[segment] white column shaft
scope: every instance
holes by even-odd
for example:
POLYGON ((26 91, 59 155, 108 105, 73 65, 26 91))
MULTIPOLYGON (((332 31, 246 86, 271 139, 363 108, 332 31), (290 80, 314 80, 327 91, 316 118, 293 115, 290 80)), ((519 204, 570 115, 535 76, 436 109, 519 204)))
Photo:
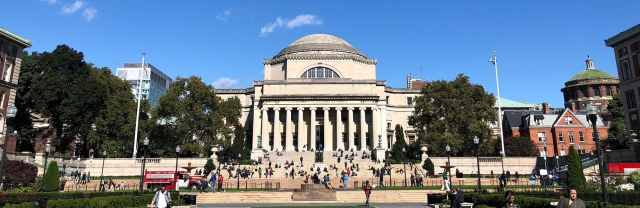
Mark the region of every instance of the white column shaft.
POLYGON ((297 147, 298 151, 299 151, 303 150, 303 146, 307 144, 306 139, 307 138, 306 133, 304 130, 304 108, 298 107, 298 112, 297 131, 298 142, 297 147))
POLYGON ((380 134, 381 134, 380 131, 380 111, 377 107, 373 107, 371 116, 372 118, 372 128, 373 134, 371 134, 372 145, 371 147, 372 149, 380 147, 379 146, 379 142, 378 142, 380 134))
POLYGON ((350 107, 346 110, 348 110, 348 118, 347 122, 348 134, 348 147, 344 150, 349 150, 353 148, 354 150, 358 150, 354 148, 354 133, 356 133, 355 128, 354 120, 353 116, 353 112, 354 108, 350 107))
POLYGON ((336 128, 335 126, 336 132, 336 148, 344 150, 343 132, 342 127, 343 124, 341 120, 342 118, 341 112, 342 108, 338 108, 340 107, 336 108, 336 123, 335 121, 336 128))
POLYGON ((262 141, 261 141, 263 148, 267 150, 271 150, 271 148, 269 144, 269 140, 270 132, 269 133, 270 128, 268 120, 268 109, 269 108, 263 107, 261 116, 262 124, 262 141))
POLYGON ((284 110, 286 110, 286 124, 285 129, 286 139, 285 143, 286 147, 283 148, 287 150, 288 151, 294 151, 293 143, 292 126, 292 122, 291 113, 292 108, 288 107, 284 110))
POLYGON ((280 118, 279 114, 280 108, 274 108, 275 113, 274 114, 273 130, 274 142, 274 150, 282 151, 282 143, 281 141, 282 137, 280 127, 280 118))
POLYGON ((317 150, 316 141, 317 139, 316 134, 316 110, 318 110, 314 107, 312 107, 311 109, 310 107, 311 113, 310 129, 309 134, 310 132, 309 148, 316 150, 317 150))
POLYGON ((360 107, 360 117, 359 115, 360 123, 360 151, 365 150, 366 148, 366 133, 368 130, 367 125, 366 127, 365 111, 365 107, 360 107))
POLYGON ((332 130, 329 117, 329 112, 330 108, 326 107, 324 109, 323 107, 324 113, 324 138, 324 145, 323 150, 332 151, 333 151, 332 144, 332 130))
POLYGON ((261 136, 262 132, 261 131, 260 125, 261 125, 260 115, 262 111, 256 107, 256 108, 253 109, 252 135, 252 141, 251 146, 252 150, 255 149, 257 149, 258 145, 258 136, 261 136))

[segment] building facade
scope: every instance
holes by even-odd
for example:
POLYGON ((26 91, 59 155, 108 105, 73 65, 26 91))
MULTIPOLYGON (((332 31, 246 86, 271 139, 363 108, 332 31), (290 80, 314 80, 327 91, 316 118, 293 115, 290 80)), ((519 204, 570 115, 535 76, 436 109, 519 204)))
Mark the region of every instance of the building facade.
POLYGON ((314 34, 300 38, 282 50, 272 58, 264 61, 264 80, 253 82, 254 86, 246 89, 215 89, 216 93, 224 99, 239 97, 243 107, 241 120, 244 124, 248 141, 253 149, 263 148, 268 151, 304 151, 323 149, 327 151, 346 150, 370 150, 377 148, 388 149, 393 143, 393 131, 397 123, 404 127, 407 143, 413 143, 416 138, 415 132, 408 124, 408 116, 412 115, 414 100, 421 90, 410 87, 415 80, 408 79, 408 88, 394 88, 387 86, 385 80, 377 80, 376 69, 377 60, 368 58, 347 42, 335 36, 324 34, 314 34))
POLYGON ((604 71, 595 68, 593 60, 589 56, 585 61, 586 65, 586 69, 578 73, 573 77, 569 81, 565 82, 565 87, 561 89, 564 97, 564 107, 573 111, 584 110, 590 102, 599 107, 599 111, 603 114, 606 114, 607 108, 609 101, 613 99, 613 96, 619 94, 618 84, 620 83, 619 79, 604 71))
MULTIPOLYGON (((613 48, 620 82, 619 84, 621 96, 624 103, 625 118, 628 130, 636 129, 639 125, 638 96, 640 96, 640 66, 638 58, 640 51, 640 23, 604 41, 606 46, 613 48)), ((632 139, 631 132, 629 134, 629 139, 632 139)))
POLYGON ((0 79, 0 132, 5 132, 6 111, 9 106, 14 105, 15 98, 16 96, 22 58, 24 49, 32 46, 32 41, 22 37, 5 29, 0 27, 0 63, 2 67, 2 73, 0 79))
POLYGON ((158 104, 160 97, 167 93, 171 83, 172 79, 161 71, 149 63, 145 63, 146 72, 144 72, 141 63, 124 63, 122 68, 118 68, 116 71, 116 76, 127 81, 131 86, 131 90, 137 100, 138 98, 138 90, 142 90, 140 96, 144 99, 148 99, 152 107, 154 107, 158 104), (140 85, 140 76, 142 76, 142 85, 140 85))

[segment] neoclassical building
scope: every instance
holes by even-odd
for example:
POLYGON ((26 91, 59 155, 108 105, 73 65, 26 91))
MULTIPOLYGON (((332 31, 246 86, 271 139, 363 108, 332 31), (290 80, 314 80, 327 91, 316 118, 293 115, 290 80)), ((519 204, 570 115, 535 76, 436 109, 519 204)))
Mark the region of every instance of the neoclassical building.
POLYGON ((386 85, 386 81, 377 79, 376 74, 377 60, 369 58, 347 42, 335 36, 324 34, 314 34, 300 38, 289 45, 272 58, 264 61, 264 81, 254 81, 253 87, 245 89, 216 89, 216 93, 224 99, 239 97, 243 107, 241 120, 245 126, 247 142, 254 149, 261 147, 268 151, 284 150, 293 151, 319 149, 321 145, 325 151, 388 149, 393 143, 394 137, 393 132, 396 124, 403 125, 405 132, 405 140, 411 144, 416 138, 415 132, 408 124, 408 118, 413 112, 414 97, 421 91, 413 86, 421 86, 412 82, 419 81, 407 77, 407 88, 392 88, 386 85))
POLYGON ((581 71, 565 83, 565 87, 561 89, 564 99, 564 104, 565 108, 570 109, 574 112, 580 110, 584 110, 588 104, 592 102, 599 107, 601 112, 606 114, 608 102, 613 99, 613 96, 619 94, 619 79, 604 71, 595 68, 593 60, 589 56, 585 61, 586 65, 586 69, 581 71))

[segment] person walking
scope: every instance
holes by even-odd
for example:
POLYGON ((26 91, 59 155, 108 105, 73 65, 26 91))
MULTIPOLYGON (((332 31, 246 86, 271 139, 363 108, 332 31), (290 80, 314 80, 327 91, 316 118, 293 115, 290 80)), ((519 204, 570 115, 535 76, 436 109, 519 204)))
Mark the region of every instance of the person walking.
POLYGON ((441 186, 441 191, 443 191, 446 186, 447 191, 450 191, 449 181, 447 177, 447 173, 446 169, 445 169, 442 174, 444 182, 443 183, 442 188, 441 186))
POLYGON ((569 192, 569 198, 565 198, 561 199, 558 203, 557 208, 586 208, 586 207, 584 203, 581 199, 577 198, 577 193, 576 189, 571 188, 569 192))
POLYGON ((217 179, 218 185, 218 192, 225 192, 227 191, 223 189, 223 186, 224 178, 222 174, 220 174, 218 180, 217 179))
POLYGON ((343 176, 343 188, 346 189, 348 188, 348 184, 349 176, 350 175, 346 174, 343 176))
POLYGON ((170 207, 171 201, 171 199, 169 191, 164 190, 166 189, 165 186, 161 186, 161 189, 156 192, 154 198, 152 199, 151 206, 152 208, 155 205, 156 208, 165 208, 170 207))
POLYGON ((384 171, 381 171, 379 175, 379 186, 384 186, 386 189, 386 185, 385 187, 383 180, 384 182, 384 171))
POLYGON ((214 193, 215 193, 216 188, 217 184, 217 180, 216 173, 212 172, 211 173, 210 181, 211 183, 211 192, 214 193))
POLYGON ((366 183, 364 187, 364 190, 366 198, 365 206, 369 206, 369 201, 372 188, 370 184, 369 185, 369 181, 366 181, 366 183))

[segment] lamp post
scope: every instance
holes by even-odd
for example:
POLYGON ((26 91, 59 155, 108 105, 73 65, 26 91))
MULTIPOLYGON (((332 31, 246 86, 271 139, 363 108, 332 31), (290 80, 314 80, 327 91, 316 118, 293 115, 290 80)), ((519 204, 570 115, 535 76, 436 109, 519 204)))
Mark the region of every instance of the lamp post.
POLYGON ((238 170, 236 175, 237 177, 237 187, 238 191, 239 189, 240 180, 239 182, 240 177, 241 168, 240 164, 241 166, 240 162, 241 154, 240 152, 238 155, 238 170))
POLYGON ((478 192, 482 194, 480 174, 479 155, 479 146, 480 142, 478 137, 476 136, 474 136, 473 141, 475 145, 476 149, 476 156, 477 160, 478 172, 477 176, 478 180, 477 184, 478 186, 478 192))
POLYGON ((258 149, 262 146, 261 141, 262 143, 261 136, 262 135, 258 135, 257 138, 257 147, 258 149))
POLYGON ((146 136, 143 142, 144 146, 144 154, 143 159, 142 170, 140 182, 140 192, 142 195, 144 180, 144 174, 146 162, 147 156, 147 149, 149 142, 148 136, 147 138, 146 136))
POLYGON ((506 156, 504 152, 502 151, 500 151, 501 159, 502 170, 503 172, 505 171, 504 166, 504 159, 506 156))
POLYGON ((90 162, 90 168, 88 173, 87 174, 89 182, 90 180, 90 173, 92 169, 92 165, 93 157, 94 150, 92 149, 91 148, 89 152, 90 162))
POLYGON ((407 185, 406 166, 406 151, 405 147, 402 148, 403 156, 403 162, 404 160, 403 164, 404 168, 403 167, 404 177, 404 183, 403 181, 405 188, 407 185))
MULTIPOLYGON (((178 161, 180 150, 180 146, 178 145, 175 150, 176 150, 176 162, 174 175, 175 173, 177 176, 178 161)), ((177 192, 179 189, 179 188, 176 184, 175 189, 177 192)))
POLYGON ((223 159, 224 154, 223 153, 224 148, 222 145, 218 147, 218 154, 219 152, 218 158, 219 156, 218 161, 218 174, 220 174, 221 166, 220 167, 221 163, 221 159, 222 161, 223 159))
POLYGON ((378 148, 382 148, 382 138, 381 140, 382 135, 380 133, 378 136, 379 140, 378 138, 378 148))
POLYGON ((600 139, 597 130, 597 124, 598 114, 597 116, 598 111, 597 106, 596 106, 592 103, 590 103, 587 107, 587 111, 589 119, 592 125, 595 138, 596 146, 596 154, 598 159, 599 171, 600 180, 603 197, 604 205, 605 208, 608 204, 608 197, 605 183, 603 166, 604 164, 601 157, 602 151, 601 153, 600 139))
POLYGON ((0 158, 0 184, 5 181, 4 180, 3 171, 4 161, 6 161, 6 155, 8 140, 9 139, 8 134, 8 126, 12 123, 14 119, 12 119, 16 116, 18 109, 13 105, 12 105, 7 108, 6 114, 5 125, 4 130, 5 128, 4 137, 5 137, 4 141, 2 154, 0 158))
POLYGON ((43 174, 43 182, 42 182, 40 190, 43 191, 44 191, 43 186, 45 182, 46 176, 45 178, 47 168, 48 156, 50 152, 50 138, 47 138, 47 140, 45 148, 45 162, 43 174))
POLYGON ((555 157, 556 161, 556 165, 558 169, 559 172, 561 166, 559 164, 559 157, 557 154, 555 157))
MULTIPOLYGON (((77 163, 76 174, 77 172, 79 176, 79 164, 81 159, 80 158, 80 148, 79 143, 80 145, 80 139, 76 139, 75 142, 75 149, 77 150, 75 150, 77 157, 77 163)), ((77 179, 77 176, 76 177, 77 179)))
POLYGON ((104 170, 104 166, 105 162, 106 154, 107 153, 106 150, 103 150, 102 154, 103 158, 103 161, 101 171, 101 178, 102 180, 104 170))
MULTIPOLYGON (((447 144, 445 148, 447 155, 447 167, 448 169, 451 165, 450 162, 450 157, 451 149, 449 145, 447 144)), ((448 170, 447 168, 447 170, 449 176, 448 178, 450 182, 452 180, 450 172, 449 168, 448 170)))

